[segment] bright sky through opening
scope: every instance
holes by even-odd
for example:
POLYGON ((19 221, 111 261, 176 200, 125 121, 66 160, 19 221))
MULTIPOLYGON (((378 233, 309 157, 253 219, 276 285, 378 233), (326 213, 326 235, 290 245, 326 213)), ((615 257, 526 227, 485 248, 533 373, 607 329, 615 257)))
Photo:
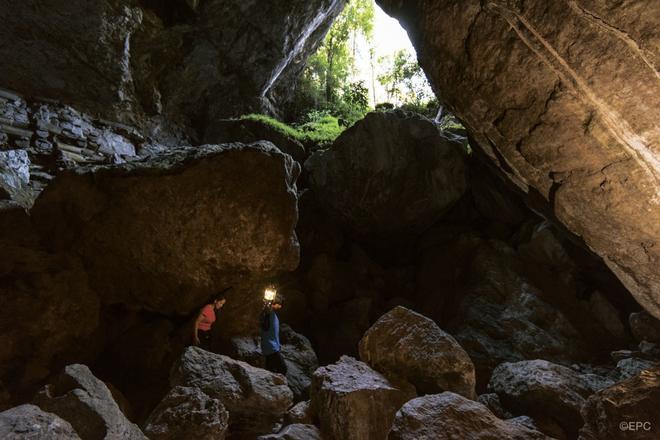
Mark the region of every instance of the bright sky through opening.
MULTIPOLYGON (((401 26, 398 21, 388 15, 376 4, 375 9, 373 36, 373 45, 375 52, 375 61, 379 60, 381 57, 392 56, 399 50, 405 50, 416 57, 416 53, 405 30, 401 26)), ((387 95, 385 89, 377 80, 378 74, 384 73, 375 65, 376 71, 372 72, 369 53, 369 46, 364 38, 359 38, 357 43, 356 64, 356 71, 352 81, 358 81, 362 80, 369 90, 369 99, 372 106, 378 103, 387 102, 387 95), (374 96, 373 87, 375 87, 375 92, 376 102, 374 102, 374 96)))

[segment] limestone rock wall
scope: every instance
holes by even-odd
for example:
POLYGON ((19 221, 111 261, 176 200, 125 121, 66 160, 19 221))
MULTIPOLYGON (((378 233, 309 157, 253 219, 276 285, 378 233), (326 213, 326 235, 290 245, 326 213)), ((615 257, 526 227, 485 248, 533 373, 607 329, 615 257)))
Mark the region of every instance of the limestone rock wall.
MULTIPOLYGON (((270 107, 271 93, 278 84, 285 90, 291 88, 307 57, 314 51, 345 4, 346 0, 328 0, 273 2, 261 0, 239 1, 212 0, 199 2, 134 0, 70 1, 57 0, 14 2, 2 0, 0 4, 2 19, 0 23, 1 58, 0 75, 4 86, 30 95, 59 99, 82 110, 124 122, 135 123, 149 117, 161 115, 198 129, 215 117, 239 113, 248 109, 270 107)), ((286 98, 282 91, 276 95, 286 98)))
POLYGON ((554 216, 599 255, 647 310, 660 318, 660 150, 660 130, 657 124, 660 108, 659 54, 657 50, 660 34, 656 22, 660 12, 660 4, 652 0, 609 2, 600 0, 532 1, 527 2, 459 0, 427 1, 377 0, 388 13, 398 18, 408 32, 417 50, 419 60, 441 101, 447 104, 469 129, 480 152, 529 195, 529 199, 554 216))

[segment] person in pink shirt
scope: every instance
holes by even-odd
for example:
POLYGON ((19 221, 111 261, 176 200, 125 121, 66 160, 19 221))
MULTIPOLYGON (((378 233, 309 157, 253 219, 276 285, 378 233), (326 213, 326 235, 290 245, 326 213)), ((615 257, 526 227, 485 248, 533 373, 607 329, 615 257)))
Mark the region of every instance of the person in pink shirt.
POLYGON ((211 346, 211 329, 216 319, 216 311, 221 309, 226 304, 226 297, 223 295, 215 298, 213 302, 205 305, 201 310, 195 322, 193 338, 194 344, 206 350, 210 350, 211 346))

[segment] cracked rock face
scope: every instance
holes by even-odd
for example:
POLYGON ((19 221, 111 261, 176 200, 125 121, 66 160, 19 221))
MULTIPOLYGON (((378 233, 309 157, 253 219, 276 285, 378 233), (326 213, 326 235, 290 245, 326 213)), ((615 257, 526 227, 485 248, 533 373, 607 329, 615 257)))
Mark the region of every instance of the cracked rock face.
POLYGON ((462 196, 466 189, 466 172, 460 144, 452 142, 442 137, 435 126, 428 120, 418 116, 399 112, 373 112, 340 135, 331 148, 317 151, 304 163, 308 172, 311 186, 328 211, 334 215, 358 237, 374 240, 410 239, 422 232, 436 221, 462 196))
POLYGON ((359 345, 360 358, 374 368, 389 376, 406 380, 415 386, 418 394, 430 394, 445 391, 452 391, 471 399, 475 399, 475 375, 474 366, 469 356, 452 336, 440 329, 431 319, 399 305, 383 316, 366 332, 359 345))
POLYGON ((181 438, 195 438, 205 440, 223 440, 228 426, 229 414, 219 400, 211 398, 202 391, 196 388, 182 387, 178 386, 171 389, 151 414, 145 423, 144 432, 152 440, 173 440, 181 438))
POLYGON ((82 110, 127 122, 135 121, 143 116, 163 115, 198 128, 204 121, 254 108, 268 107, 271 99, 285 99, 309 55, 314 51, 345 4, 345 0, 302 0, 275 2, 261 0, 239 1, 212 0, 201 2, 178 0, 167 2, 147 0, 104 0, 93 2, 78 0, 25 1, 18 4, 1 0, 0 10, 6 11, 0 31, 2 65, 0 71, 3 85, 34 96, 44 96, 80 106, 82 110))
POLYGON ((64 440, 76 440, 80 438, 76 432, 70 424, 56 415, 51 413, 45 412, 36 406, 28 404, 24 404, 5 411, 0 413, 0 437, 6 440, 37 439, 64 440))
POLYGON ((129 421, 121 411, 107 386, 93 375, 87 366, 79 364, 74 364, 66 367, 53 384, 48 385, 35 397, 35 403, 42 409, 56 414, 70 423, 78 434, 85 439, 100 439, 120 438, 130 440, 147 440, 144 435, 137 426, 129 421))
POLYGON ((297 219, 296 179, 300 168, 289 156, 283 154, 270 143, 256 143, 251 145, 229 144, 175 149, 166 154, 144 160, 111 167, 89 167, 60 174, 42 194, 32 212, 43 237, 58 237, 50 243, 57 251, 74 250, 85 258, 89 279, 105 302, 134 304, 165 313, 189 313, 220 287, 248 278, 251 274, 296 269, 300 253, 294 230, 297 219))
POLYGON ((581 412, 585 422, 580 432, 579 440, 608 440, 623 439, 633 437, 642 440, 657 439, 657 430, 660 423, 660 413, 657 408, 660 400, 660 365, 654 367, 643 371, 636 376, 593 394, 582 408, 581 412), (622 429, 621 422, 641 422, 642 426, 636 426, 633 433, 631 425, 625 425, 627 429, 622 429))
POLYGON ((171 371, 170 383, 173 387, 182 386, 199 389, 211 398, 219 400, 229 412, 230 433, 234 434, 239 433, 250 435, 271 432, 276 423, 282 418, 292 403, 293 395, 287 384, 285 377, 228 357, 211 353, 196 347, 188 347, 171 371))
POLYGON ((404 405, 396 414, 392 428, 387 438, 391 440, 406 440, 429 439, 439 440, 462 439, 492 439, 501 438, 521 440, 544 439, 550 439, 541 433, 517 423, 501 420, 496 417, 482 404, 450 392, 428 395, 411 400, 404 405))
POLYGON ((606 379, 585 375, 581 375, 567 367, 541 360, 533 360, 514 363, 504 363, 495 368, 488 387, 497 394, 506 408, 516 412, 552 418, 567 432, 574 438, 583 422, 579 412, 588 396, 612 383, 606 379))
POLYGON ((656 123, 660 115, 660 85, 657 68, 659 60, 656 48, 660 37, 656 21, 660 11, 660 5, 654 0, 615 3, 598 0, 574 0, 550 3, 540 0, 524 2, 446 0, 434 2, 421 1, 377 0, 388 13, 398 18, 408 31, 423 67, 441 101, 445 102, 470 130, 481 155, 492 161, 534 200, 600 255, 646 310, 660 319, 660 150, 660 131, 656 123))
POLYGON ((404 391, 395 387, 383 376, 364 363, 343 355, 337 363, 317 369, 312 379, 311 402, 312 410, 317 413, 324 437, 351 440, 381 439, 386 437, 396 411, 408 400, 415 395, 408 390, 404 391))

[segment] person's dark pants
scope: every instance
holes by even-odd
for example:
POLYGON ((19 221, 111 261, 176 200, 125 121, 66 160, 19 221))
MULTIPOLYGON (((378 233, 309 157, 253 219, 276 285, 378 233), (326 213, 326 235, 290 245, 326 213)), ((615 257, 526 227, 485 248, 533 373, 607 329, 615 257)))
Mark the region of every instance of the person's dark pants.
POLYGON ((286 375, 287 369, 284 359, 280 352, 276 352, 265 357, 266 363, 266 369, 272 372, 281 374, 286 375))
POLYGON ((211 351, 211 345, 212 340, 211 335, 211 331, 204 331, 200 329, 199 328, 197 332, 200 343, 199 347, 207 351, 211 351))

